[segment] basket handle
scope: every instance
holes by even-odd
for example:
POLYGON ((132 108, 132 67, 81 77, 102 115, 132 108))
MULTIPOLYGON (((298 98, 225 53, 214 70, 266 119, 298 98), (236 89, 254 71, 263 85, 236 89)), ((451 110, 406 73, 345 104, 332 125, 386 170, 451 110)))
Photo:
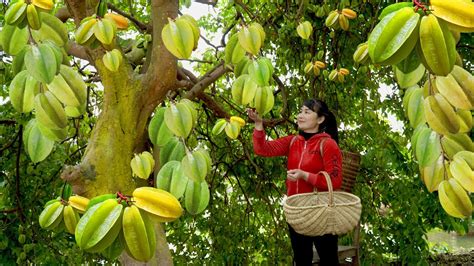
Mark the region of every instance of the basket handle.
POLYGON ((333 192, 333 188, 331 179, 329 175, 326 171, 321 171, 320 174, 321 172, 324 176, 326 180, 327 185, 329 194, 329 206, 333 207, 334 205, 333 192))

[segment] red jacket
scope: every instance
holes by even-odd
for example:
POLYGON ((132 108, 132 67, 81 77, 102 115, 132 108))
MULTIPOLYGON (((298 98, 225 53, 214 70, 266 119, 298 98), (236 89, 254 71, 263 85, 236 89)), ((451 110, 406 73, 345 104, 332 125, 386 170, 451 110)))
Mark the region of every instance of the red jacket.
POLYGON ((306 141, 303 136, 297 135, 292 144, 292 140, 295 136, 291 135, 267 142, 265 131, 254 130, 253 135, 254 152, 258 155, 266 157, 277 156, 288 156, 287 167, 288 170, 295 169, 300 169, 310 173, 307 181, 300 179, 296 181, 286 180, 287 190, 287 195, 290 196, 294 194, 313 192, 315 186, 320 191, 328 191, 327 184, 324 175, 319 171, 325 171, 330 175, 334 190, 339 189, 342 183, 342 154, 336 142, 326 133, 320 133, 316 134, 306 141), (323 154, 324 158, 321 157, 320 148, 320 140, 326 139, 323 143, 323 154))

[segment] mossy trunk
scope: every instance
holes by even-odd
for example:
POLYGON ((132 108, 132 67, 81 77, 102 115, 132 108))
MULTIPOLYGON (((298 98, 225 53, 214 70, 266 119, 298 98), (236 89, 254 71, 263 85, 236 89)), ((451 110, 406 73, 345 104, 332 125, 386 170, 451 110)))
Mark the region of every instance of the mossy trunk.
POLYGON ((133 189, 137 187, 137 179, 132 177, 130 162, 134 152, 137 148, 137 136, 142 136, 145 129, 143 125, 147 123, 140 123, 142 128, 137 127, 137 122, 140 116, 140 97, 137 96, 141 90, 141 83, 139 79, 133 79, 134 75, 128 72, 127 68, 121 68, 117 73, 105 72, 102 76, 102 80, 104 87, 104 100, 101 112, 91 134, 86 151, 80 166, 80 175, 74 184, 75 192, 90 198, 101 194, 112 193, 119 191, 127 195, 131 195, 133 189))
MULTIPOLYGON (((120 192, 130 196, 136 187, 146 185, 146 181, 132 176, 130 162, 134 153, 143 151, 146 138, 146 121, 153 111, 156 104, 150 105, 144 96, 146 89, 138 75, 126 67, 122 67, 116 73, 103 71, 102 80, 104 87, 104 100, 101 112, 91 134, 85 154, 80 165, 73 167, 65 177, 72 185, 75 193, 91 198, 100 194, 120 192)), ((162 224, 156 224, 157 250, 151 265, 172 265, 172 260, 165 234, 162 224)), ((126 265, 138 265, 134 260, 124 255, 121 261, 126 265)), ((102 62, 96 62, 98 68, 103 67, 102 62)))
MULTIPOLYGON (((117 72, 110 72, 103 66, 102 59, 104 51, 100 49, 88 49, 84 51, 86 56, 99 72, 104 90, 104 100, 100 108, 101 112, 91 134, 82 162, 78 165, 69 167, 62 172, 61 177, 72 185, 74 193, 90 198, 102 194, 119 192, 130 196, 136 187, 146 185, 146 181, 132 177, 130 162, 134 153, 141 152, 146 149, 147 133, 146 128, 148 119, 156 106, 162 102, 168 92, 177 88, 176 80, 177 76, 177 59, 167 51, 161 40, 161 31, 168 22, 168 18, 173 18, 177 16, 178 8, 178 1, 160 0, 150 0, 153 42, 146 63, 142 66, 143 74, 137 74, 128 62, 123 62, 117 72)), ((157 246, 154 258, 148 263, 152 265, 172 265, 172 260, 162 223, 155 226, 156 232, 157 246)), ((68 6, 77 26, 81 19, 87 16, 84 1, 74 0, 68 0, 68 6)), ((121 259, 123 265, 139 265, 124 253, 121 259)))

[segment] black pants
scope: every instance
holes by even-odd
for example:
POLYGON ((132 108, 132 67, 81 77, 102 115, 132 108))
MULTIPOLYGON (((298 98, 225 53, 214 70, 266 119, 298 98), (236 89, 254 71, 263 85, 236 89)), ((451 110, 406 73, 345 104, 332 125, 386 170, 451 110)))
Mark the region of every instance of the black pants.
POLYGON ((294 231, 294 229, 289 225, 289 232, 294 256, 293 259, 296 266, 301 266, 312 265, 313 251, 313 242, 320 258, 319 265, 324 266, 328 266, 339 265, 338 256, 338 236, 329 234, 321 236, 317 236, 313 237, 302 235, 294 231))

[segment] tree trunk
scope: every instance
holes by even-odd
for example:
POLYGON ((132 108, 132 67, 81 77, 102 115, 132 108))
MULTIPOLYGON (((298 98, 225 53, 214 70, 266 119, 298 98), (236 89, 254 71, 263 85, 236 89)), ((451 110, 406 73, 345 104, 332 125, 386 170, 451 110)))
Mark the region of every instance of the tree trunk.
MULTIPOLYGON (((151 0, 152 30, 153 39, 152 50, 144 75, 136 74, 129 63, 122 63, 117 72, 109 72, 102 63, 103 50, 99 49, 94 50, 86 49, 88 57, 100 74, 104 91, 104 100, 101 113, 92 131, 84 157, 79 165, 67 168, 62 172, 61 177, 72 185, 74 193, 90 198, 102 194, 120 192, 126 195, 131 195, 135 187, 147 185, 144 180, 133 178, 130 163, 134 153, 144 151, 147 135, 146 131, 147 121, 156 106, 162 102, 167 92, 176 88, 177 64, 176 58, 167 51, 161 39, 161 31, 168 22, 168 18, 177 17, 178 1, 160 0, 151 0)), ((162 224, 156 224, 156 231, 157 246, 155 256, 149 264, 153 265, 173 265, 172 259, 162 224)), ((67 0, 68 7, 77 24, 87 14, 83 1, 77 0, 67 0)), ((121 259, 126 266, 137 263, 124 253, 121 259)))
MULTIPOLYGON (((146 122, 138 120, 149 118, 155 106, 151 106, 143 95, 147 91, 141 81, 131 70, 124 66, 116 72, 102 72, 102 82, 104 86, 104 96, 103 109, 91 134, 83 160, 80 165, 62 176, 73 185, 74 192, 89 198, 102 194, 119 192, 130 196, 136 187, 146 185, 145 181, 138 178, 133 178, 130 163, 134 152, 142 151, 146 136, 146 122)), ((155 226, 157 243, 155 257, 150 261, 151 265, 173 265, 172 260, 162 223, 155 226)), ((125 265, 142 265, 128 256, 123 252, 122 261, 125 265)), ((103 64, 97 60, 97 67, 102 68, 103 64)))
MULTIPOLYGON (((144 126, 137 128, 137 121, 141 111, 139 94, 142 86, 140 81, 125 67, 121 67, 118 72, 103 72, 102 79, 104 87, 104 96, 103 109, 92 131, 84 157, 74 176, 69 177, 69 181, 73 184, 74 192, 90 198, 101 194, 112 193, 119 191, 129 196, 140 181, 132 177, 130 161, 136 148, 137 136, 143 136, 144 126)), ((98 59, 98 69, 101 63, 98 59)))

